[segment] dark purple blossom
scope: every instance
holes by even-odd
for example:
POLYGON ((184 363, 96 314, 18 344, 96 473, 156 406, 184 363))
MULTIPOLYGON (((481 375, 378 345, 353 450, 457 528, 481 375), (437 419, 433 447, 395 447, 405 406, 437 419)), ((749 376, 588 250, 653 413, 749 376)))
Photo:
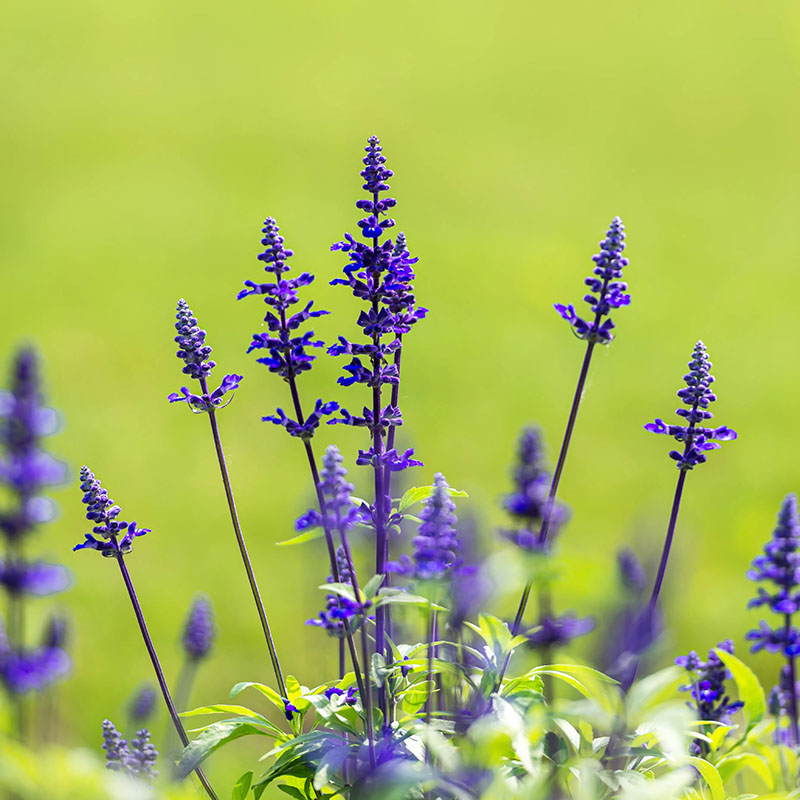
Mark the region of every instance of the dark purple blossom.
POLYGON ((0 558, 0 584, 9 595, 17 595, 46 596, 64 591, 71 584, 71 576, 69 571, 61 565, 48 563, 40 561, 31 562, 23 561, 4 561, 0 558))
POLYGON ((135 738, 129 743, 121 734, 111 720, 105 719, 102 727, 103 737, 103 748, 106 754, 106 766, 109 770, 122 772, 132 777, 148 780, 154 779, 159 774, 154 768, 159 753, 150 741, 150 732, 145 728, 139 730, 135 738))
POLYGON ((751 644, 751 652, 757 652, 763 649, 783 655, 785 659, 780 682, 780 712, 788 718, 788 727, 782 727, 779 719, 775 739, 795 747, 800 741, 800 727, 798 723, 798 691, 796 681, 796 658, 800 651, 800 630, 795 623, 794 616, 800 606, 800 522, 796 495, 788 494, 783 500, 771 539, 765 544, 763 554, 755 558, 747 575, 753 581, 766 583, 769 588, 759 585, 757 596, 750 601, 749 607, 767 607, 778 617, 772 625, 762 618, 758 628, 748 632, 745 637, 751 644))
POLYGON ((144 722, 154 713, 158 699, 158 691, 153 687, 146 685, 138 688, 130 699, 128 706, 128 712, 131 721, 137 724, 144 722))
MULTIPOLYGON (((542 549, 538 544, 538 534, 544 518, 551 480, 550 473, 545 469, 544 452, 541 432, 536 427, 526 427, 521 433, 518 440, 517 462, 513 471, 514 491, 503 499, 503 506, 513 519, 519 523, 519 527, 511 530, 501 530, 501 535, 524 550, 533 551, 542 549)), ((568 510, 562 503, 556 503, 550 512, 549 530, 555 534, 568 518, 568 510)))
POLYGON ((591 257, 595 264, 592 274, 584 280, 590 291, 583 299, 590 307, 594 319, 585 320, 579 316, 573 305, 555 304, 555 308, 562 317, 569 322, 575 335, 579 338, 605 344, 610 343, 614 337, 611 332, 615 326, 608 314, 613 310, 630 304, 630 296, 627 292, 628 284, 621 280, 623 268, 629 265, 629 260, 622 255, 625 248, 625 227, 620 217, 614 217, 605 237, 600 243, 600 253, 591 257))
MULTIPOLYGON (((245 281, 245 288, 238 293, 237 300, 252 295, 262 296, 269 309, 264 318, 268 331, 254 334, 247 352, 263 351, 267 354, 257 359, 272 372, 279 375, 293 387, 299 375, 311 369, 315 357, 308 349, 324 347, 324 341, 315 339, 313 329, 301 333, 297 330, 311 319, 326 315, 327 311, 313 310, 313 301, 309 301, 301 310, 290 313, 292 307, 299 302, 299 290, 313 282, 314 276, 305 271, 294 278, 284 277, 291 269, 287 262, 295 253, 284 246, 284 239, 274 218, 269 217, 264 221, 262 244, 266 249, 257 257, 274 280, 261 283, 245 281)), ((318 401, 314 411, 304 420, 296 402, 296 418, 288 417, 281 408, 275 414, 263 417, 263 421, 271 421, 286 428, 288 434, 310 441, 323 415, 327 415, 338 409, 338 404, 318 401)))
POLYGON ((700 424, 712 418, 713 414, 708 410, 709 404, 718 398, 709 388, 715 379, 710 374, 711 363, 708 358, 706 345, 701 341, 697 341, 689 365, 689 373, 684 375, 685 387, 677 392, 678 396, 689 409, 680 408, 675 412, 686 420, 687 425, 669 425, 657 417, 655 422, 644 425, 645 429, 653 433, 670 435, 685 446, 682 452, 675 450, 670 452, 670 457, 675 460, 680 470, 689 470, 706 461, 705 452, 720 448, 718 441, 736 440, 737 432, 726 426, 711 428, 700 424))
POLYGON ((9 693, 19 695, 34 691, 40 692, 68 674, 71 667, 71 660, 66 651, 62 649, 63 641, 51 643, 46 635, 43 645, 33 649, 19 648, 12 648, 3 629, 0 625, 0 681, 9 693))
POLYGON ((413 539, 414 548, 413 559, 405 558, 388 566, 390 571, 411 575, 418 580, 441 579, 447 576, 461 565, 460 545, 456 529, 457 518, 454 513, 455 505, 451 497, 449 485, 441 473, 435 475, 432 494, 428 497, 420 514, 421 521, 417 536, 413 539))
POLYGON ((178 333, 175 340, 179 347, 176 356, 184 362, 183 372, 200 383, 200 393, 191 392, 186 386, 168 396, 169 403, 186 402, 192 410, 198 413, 208 412, 226 405, 231 399, 225 400, 225 395, 237 389, 243 377, 239 375, 229 374, 224 377, 219 387, 212 391, 208 391, 207 382, 212 370, 216 366, 215 362, 209 359, 212 349, 206 342, 206 331, 199 328, 196 317, 184 299, 180 299, 177 306, 176 322, 175 327, 178 333))
MULTIPOLYGON (((708 655, 707 660, 703 661, 695 651, 675 659, 675 663, 689 672, 690 682, 679 688, 690 693, 691 701, 687 704, 695 710, 700 720, 711 721, 728 722, 731 716, 744 705, 741 701, 732 701, 728 695, 725 683, 733 677, 715 651, 711 650, 708 655)), ((707 744, 701 740, 696 740, 691 747, 693 754, 698 755, 707 752, 707 744)), ((734 646, 731 640, 727 639, 717 645, 717 649, 733 654, 734 646)))
POLYGON ((41 523, 49 521, 54 515, 54 504, 42 494, 44 489, 62 483, 66 476, 66 466, 42 449, 42 439, 54 433, 59 425, 56 411, 43 405, 38 360, 34 349, 24 348, 18 352, 12 368, 10 391, 0 393, 0 482, 6 485, 10 491, 11 503, 0 509, 0 532, 11 542, 17 542, 41 523))
POLYGON ((617 555, 617 563, 619 576, 624 588, 634 594, 641 594, 647 588, 648 582, 646 573, 642 564, 634 552, 629 548, 622 548, 617 555))
POLYGON ((196 662, 201 660, 209 654, 215 637, 215 631, 212 605, 210 599, 204 595, 197 595, 193 601, 184 628, 182 639, 183 650, 189 660, 196 662))
MULTIPOLYGON (((333 592, 326 595, 326 607, 317 617, 307 620, 306 625, 324 628, 331 636, 342 639, 355 631, 363 620, 365 613, 372 605, 370 600, 359 602, 333 592)), ((337 549, 336 554, 337 567, 340 583, 350 584, 352 580, 351 567, 344 548, 340 545, 337 549)), ((328 575, 328 583, 333 583, 333 577, 328 575)))
POLYGON ((567 645, 575 638, 588 634, 595 628, 595 620, 590 617, 577 617, 569 612, 559 616, 549 615, 542 618, 536 626, 523 634, 527 640, 527 644, 538 649, 551 649, 567 645))
POLYGON ((354 706, 358 700, 357 687, 353 685, 349 687, 346 691, 337 687, 330 687, 323 692, 326 698, 331 699, 334 697, 338 697, 342 698, 342 702, 347 705, 354 706))
POLYGON ((117 519, 122 511, 108 495, 101 483, 87 467, 83 466, 80 473, 81 482, 80 487, 83 493, 82 502, 87 506, 86 519, 96 523, 91 533, 85 534, 85 541, 75 546, 72 550, 91 549, 99 551, 105 557, 121 557, 132 550, 134 539, 149 533, 149 529, 138 529, 135 522, 128 522, 117 519), (95 538, 97 533, 101 538, 95 538))

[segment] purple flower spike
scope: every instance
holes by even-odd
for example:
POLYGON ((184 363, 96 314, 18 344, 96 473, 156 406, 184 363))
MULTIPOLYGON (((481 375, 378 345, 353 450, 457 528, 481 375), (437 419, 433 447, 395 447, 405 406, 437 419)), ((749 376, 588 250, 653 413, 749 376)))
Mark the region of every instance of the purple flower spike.
POLYGON ((155 709, 158 698, 158 694, 156 689, 150 686, 142 686, 135 692, 130 701, 128 706, 128 710, 131 721, 138 724, 144 722, 151 716, 155 709))
MULTIPOLYGON (((546 509, 551 480, 550 474, 545 467, 542 435, 538 428, 528 427, 523 430, 519 437, 517 461, 513 474, 515 490, 504 499, 503 504, 506 511, 518 522, 520 527, 514 530, 502 530, 501 534, 523 550, 536 551, 541 549, 538 543, 538 534, 543 521, 546 509)), ((557 502, 550 511, 549 530, 555 535, 568 518, 568 510, 566 506, 557 502)))
POLYGON ((138 529, 135 522, 127 522, 116 519, 122 511, 108 495, 101 483, 85 465, 80 472, 81 484, 80 488, 84 492, 83 501, 87 508, 86 518, 96 523, 91 533, 85 534, 85 541, 75 546, 72 550, 89 549, 97 550, 105 557, 120 557, 133 549, 133 540, 150 532, 149 529, 138 529), (101 538, 97 538, 92 534, 99 534, 101 538))
POLYGON ((450 496, 449 487, 442 473, 436 473, 434 481, 434 491, 427 500, 420 515, 422 522, 415 538, 413 560, 407 558, 389 565, 389 569, 394 572, 413 575, 418 580, 443 579, 460 566, 460 544, 455 526, 458 521, 454 513, 455 505, 450 496))
MULTIPOLYGON (((268 331, 254 334, 247 352, 264 351, 268 354, 256 360, 292 386, 293 397, 296 396, 296 381, 299 375, 310 369, 316 357, 307 349, 324 347, 324 341, 315 339, 313 330, 297 333, 299 328, 310 320, 330 313, 322 310, 312 310, 314 301, 309 301, 302 310, 291 313, 292 306, 299 302, 299 290, 313 282, 314 276, 306 271, 294 278, 283 277, 291 268, 287 262, 295 253, 284 246, 284 238, 275 219, 269 216, 264 223, 261 242, 265 249, 258 257, 267 273, 274 275, 274 280, 263 283, 245 281, 245 288, 238 293, 237 300, 252 295, 262 296, 269 309, 264 318, 268 331)), ((296 400, 296 419, 289 417, 279 408, 277 414, 263 417, 263 421, 271 421, 286 428, 289 434, 310 442, 322 416, 339 408, 337 404, 318 401, 315 411, 304 421, 296 400)))
MULTIPOLYGON (((694 650, 687 655, 676 658, 675 663, 685 669, 690 674, 690 682, 680 687, 681 691, 690 692, 691 701, 687 704, 697 713, 699 720, 727 723, 732 715, 745 704, 740 701, 731 702, 724 684, 733 677, 714 650, 711 650, 705 663, 694 650)), ((690 752, 694 755, 700 756, 708 753, 708 744, 697 738, 690 747, 690 752)), ((718 644, 717 649, 734 654, 734 644, 728 639, 718 644)))
POLYGON ((622 255, 625 248, 625 227, 620 217, 616 217, 612 220, 605 239, 600 242, 601 252, 591 257, 595 264, 592 275, 586 278, 585 282, 590 291, 583 299, 589 305, 594 318, 587 321, 580 317, 573 305, 555 304, 554 307, 561 317, 571 325, 573 332, 578 338, 597 342, 601 344, 609 344, 614 337, 611 333, 615 326, 609 316, 612 309, 617 309, 630 304, 631 298, 627 291, 627 283, 621 280, 623 268, 629 265, 629 260, 622 255))
POLYGON ((154 768, 159 753, 150 741, 150 732, 145 728, 138 731, 135 739, 128 743, 110 720, 105 719, 102 727, 103 737, 103 748, 106 754, 106 766, 108 770, 123 772, 129 776, 149 781, 157 777, 158 773, 154 768))
POLYGON ((538 649, 551 649, 568 645, 573 639, 587 634, 594 630, 596 621, 591 617, 580 618, 571 613, 567 613, 559 616, 550 615, 543 617, 537 625, 525 634, 528 645, 538 649))
POLYGON ((71 582, 70 572, 61 565, 42 562, 4 562, 0 558, 0 584, 9 595, 17 595, 46 596, 61 592, 68 588, 71 582))
POLYGON ((219 387, 212 391, 208 391, 207 382, 212 370, 216 366, 215 362, 208 359, 213 349, 205 343, 206 331, 199 328, 194 314, 184 299, 180 299, 177 306, 176 322, 175 327, 178 333, 175 339, 179 346, 177 357, 186 363, 182 371, 199 382, 201 390, 199 394, 191 392, 187 387, 181 387, 180 391, 169 394, 167 398, 170 403, 186 402, 191 409, 199 414, 226 406, 232 398, 225 399, 225 395, 236 390, 243 379, 241 375, 229 374, 224 377, 219 387))
POLYGON ((678 396, 689 409, 680 408, 675 412, 689 423, 685 425, 669 425, 659 418, 652 422, 644 425, 645 430, 658 434, 665 434, 684 444, 684 451, 670 451, 670 457, 677 462, 678 470, 690 470, 707 460, 705 452, 721 448, 717 441, 731 441, 737 438, 737 432, 726 426, 712 428, 701 425, 714 416, 707 407, 718 398, 709 388, 715 379, 710 373, 711 363, 708 358, 706 345, 700 340, 695 345, 689 367, 689 373, 684 376, 685 387, 678 391, 678 396))
POLYGON ((212 647, 215 636, 215 631, 213 615, 213 609, 210 599, 204 595, 198 595, 192 602, 186 622, 182 638, 182 646, 187 658, 193 662, 197 662, 207 657, 212 647))

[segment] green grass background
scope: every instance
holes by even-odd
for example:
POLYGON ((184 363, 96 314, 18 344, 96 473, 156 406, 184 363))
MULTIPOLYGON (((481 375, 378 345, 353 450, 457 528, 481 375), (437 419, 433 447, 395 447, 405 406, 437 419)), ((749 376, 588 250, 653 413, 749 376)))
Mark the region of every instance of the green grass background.
MULTIPOLYGON (((327 573, 321 548, 276 550, 311 497, 300 444, 258 418, 287 401, 287 387, 243 352, 261 320, 261 304, 233 300, 244 278, 258 278, 259 229, 264 215, 277 216, 299 268, 319 276, 309 296, 334 313, 315 326, 325 340, 352 329, 357 307, 344 289, 327 286, 343 263, 328 245, 355 228, 361 149, 369 133, 381 135, 392 169, 397 221, 419 258, 417 296, 432 312, 406 342, 402 396, 407 435, 426 464, 413 480, 427 483, 437 469, 468 493, 488 541, 503 517, 494 509, 508 486, 514 439, 523 423, 537 421, 557 450, 583 351, 551 304, 579 299, 597 242, 615 213, 628 224, 632 307, 617 312, 618 339, 595 359, 562 489, 575 514, 561 541, 567 575, 557 595, 560 606, 603 613, 615 590, 614 553, 623 542, 654 559, 661 542, 677 471, 667 457, 670 442, 644 433, 641 423, 672 413, 685 363, 697 337, 709 344, 719 395, 715 418, 741 434, 690 476, 664 599, 670 627, 659 657, 664 664, 685 648, 706 649, 728 635, 739 643, 757 615, 743 610, 752 588, 742 576, 769 533, 782 495, 800 487, 798 405, 799 192, 800 7, 788 0, 763 4, 686 0, 646 2, 242 2, 7 3, 0 12, 2 89, 0 246, 3 280, 0 350, 7 361, 19 341, 34 340, 45 354, 50 399, 64 412, 65 428, 51 446, 73 466, 91 465, 130 517, 153 530, 129 560, 153 632, 170 675, 179 669, 177 633, 193 592, 205 589, 217 606, 220 634, 216 655, 200 675, 195 701, 221 702, 233 682, 270 676, 233 540, 206 422, 164 399, 183 383, 172 342, 173 304, 184 295, 199 314, 222 371, 242 372, 247 378, 221 422, 240 510, 286 667, 312 685, 335 672, 333 646, 322 634, 301 624, 321 603, 313 588, 327 573)), ((65 598, 75 626, 75 673, 63 689, 66 739, 96 745, 103 716, 115 716, 149 668, 114 564, 69 550, 87 530, 75 485, 61 492, 62 519, 43 533, 40 547, 75 570, 75 586, 65 598)), ((360 390, 335 386, 341 364, 323 357, 302 381, 303 395, 361 403, 360 390)), ((243 742, 217 758, 209 772, 222 785, 253 765, 253 749, 243 742)), ((318 444, 336 440, 350 459, 363 441, 358 431, 324 427, 318 444)), ((754 659, 765 681, 773 680, 774 659, 754 659)))

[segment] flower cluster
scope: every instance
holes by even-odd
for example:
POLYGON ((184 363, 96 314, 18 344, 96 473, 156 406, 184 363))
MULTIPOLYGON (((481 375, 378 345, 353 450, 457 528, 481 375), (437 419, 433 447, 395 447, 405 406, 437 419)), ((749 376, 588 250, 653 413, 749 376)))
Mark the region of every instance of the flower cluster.
POLYGON ((158 698, 158 693, 154 687, 146 685, 138 688, 132 696, 128 704, 128 713, 131 721, 137 724, 144 722, 151 716, 155 709, 158 698))
MULTIPOLYGON (((698 720, 727 722, 732 714, 745 705, 740 701, 731 701, 725 686, 726 681, 732 677, 730 672, 715 651, 711 649, 705 663, 694 650, 687 655, 677 657, 674 662, 685 669, 690 675, 691 682, 680 687, 681 691, 688 691, 692 700, 688 705, 697 712, 698 720)), ((727 639, 717 645, 717 649, 731 654, 735 653, 732 640, 727 639)), ((691 747, 698 754, 703 751, 706 743, 696 740, 691 747)))
POLYGON ((455 504, 451 498, 450 488, 445 478, 441 473, 437 473, 434 478, 433 491, 426 501, 420 516, 421 521, 417 536, 413 539, 414 551, 412 559, 404 554, 399 561, 389 565, 390 571, 411 576, 418 580, 438 580, 446 577, 461 566, 460 545, 456 528, 455 504))
POLYGON ((103 556, 120 558, 133 549, 134 539, 149 533, 149 529, 138 529, 135 523, 118 520, 121 510, 108 495, 101 483, 87 467, 83 466, 80 471, 81 487, 83 494, 82 501, 86 507, 86 519, 96 523, 91 533, 85 534, 85 540, 74 547, 73 550, 90 549, 99 551, 103 556), (98 534, 101 538, 97 538, 92 534, 98 534))
POLYGON ((674 450, 669 453, 670 457, 676 461, 679 470, 689 470, 706 461, 705 452, 721 448, 717 441, 736 440, 737 432, 726 426, 712 428, 699 425, 714 416, 707 407, 718 398, 709 388, 715 379, 710 373, 711 363, 708 358, 706 345, 701 341, 697 341, 689 365, 689 373, 683 376, 686 386, 678 391, 677 395, 689 409, 678 408, 676 414, 685 419, 688 425, 669 425, 659 418, 652 423, 645 424, 644 428, 653 433, 669 435, 685 445, 683 452, 674 450))
MULTIPOLYGON (((335 593, 329 593, 326 597, 326 608, 319 613, 318 617, 307 620, 306 625, 324 628, 330 635, 341 639, 354 632, 360 625, 365 613, 372 605, 371 601, 367 599, 360 601, 335 593)), ((336 557, 340 584, 349 584, 352 579, 350 564, 342 545, 337 548, 336 557)), ((328 583, 333 583, 333 577, 328 575, 328 583)))
MULTIPOLYGON (((309 301, 302 310, 290 313, 291 308, 299 302, 299 289, 312 283, 315 277, 306 271, 294 278, 283 277, 292 268, 286 263, 295 253, 283 245, 285 241, 274 218, 268 217, 263 224, 261 244, 266 248, 257 258, 264 263, 265 271, 274 275, 274 280, 263 283, 245 281, 245 288, 238 293, 237 300, 252 295, 263 296, 265 302, 270 308, 264 318, 268 331, 254 334, 247 352, 266 351, 268 355, 258 358, 271 372, 279 375, 293 387, 298 376, 310 369, 316 356, 307 349, 324 347, 324 341, 315 339, 313 329, 301 334, 297 330, 309 320, 330 313, 322 310, 313 310, 313 301, 309 301)), ((318 399, 314 412, 304 419, 296 403, 296 419, 289 418, 280 407, 276 414, 263 417, 263 421, 271 421, 286 428, 290 435, 310 440, 319 424, 321 417, 332 413, 339 408, 337 403, 323 403, 318 399)))
POLYGON ((170 403, 186 402, 192 410, 198 413, 208 412, 227 404, 230 400, 225 401, 225 395, 237 389, 242 379, 241 375, 229 374, 224 377, 219 387, 209 392, 206 382, 216 364, 208 359, 213 349, 206 344, 206 331, 199 328, 196 317, 184 299, 180 299, 177 306, 176 322, 175 327, 178 333, 175 340, 179 347, 176 356, 185 363, 182 372, 199 382, 201 390, 200 394, 194 393, 184 386, 178 391, 167 396, 170 403))
POLYGON ((537 649, 547 650, 562 647, 569 643, 574 639, 587 634, 594 630, 596 621, 591 617, 578 617, 571 613, 567 613, 557 616, 548 614, 542 618, 535 627, 523 634, 526 638, 528 645, 537 649))
MULTIPOLYGON (((333 280, 332 285, 347 285, 355 297, 367 304, 367 309, 360 312, 357 323, 365 335, 366 343, 353 343, 343 337, 327 351, 334 356, 347 355, 352 357, 345 370, 348 374, 337 381, 346 387, 359 382, 377 391, 384 385, 396 385, 399 381, 399 366, 395 355, 402 346, 401 337, 418 321, 426 316, 427 309, 417 306, 412 284, 414 277, 413 267, 417 259, 410 256, 404 235, 398 235, 396 243, 389 238, 379 240, 396 223, 385 214, 396 205, 396 199, 380 196, 390 188, 386 181, 394 174, 385 165, 386 160, 379 139, 373 136, 368 139, 361 175, 364 180, 363 188, 371 198, 358 200, 355 206, 368 215, 357 222, 365 242, 359 241, 349 234, 332 246, 331 250, 346 253, 349 259, 344 268, 345 277, 333 280), (394 335, 390 342, 383 341, 387 335, 394 335)), ((391 404, 364 412, 364 417, 343 412, 337 422, 368 427, 373 434, 384 435, 389 427, 402 424, 402 417, 396 405, 391 404)), ((381 456, 371 450, 361 463, 369 463, 370 456, 381 456)), ((394 461, 398 469, 413 464, 394 461)))
MULTIPOLYGON (((518 522, 519 526, 512 530, 501 530, 502 535, 524 550, 533 551, 540 549, 538 543, 538 535, 546 511, 551 480, 550 474, 544 467, 544 450, 541 433, 536 427, 526 427, 519 436, 517 462, 513 473, 514 491, 504 499, 503 506, 510 516, 518 522)), ((557 532, 567 519, 569 510, 563 504, 555 503, 550 511, 550 529, 551 535, 557 532)))
POLYGON ((620 217, 614 217, 605 237, 600 243, 601 252, 591 257, 595 264, 591 275, 584 280, 590 291, 583 298, 595 316, 593 320, 585 320, 579 316, 573 305, 555 304, 555 309, 571 325, 573 332, 578 338, 602 344, 609 344, 614 337, 611 332, 615 326, 609 315, 610 311, 630 304, 631 298, 627 291, 627 283, 621 280, 623 268, 629 265, 629 260, 622 255, 625 248, 625 227, 620 217))
POLYGON ((182 645, 187 658, 193 662, 197 662, 207 657, 212 647, 215 635, 213 609, 210 599, 204 595, 199 595, 194 598, 183 630, 182 645))
POLYGON ((159 752, 150 741, 150 732, 145 728, 140 729, 134 739, 129 743, 122 736, 111 720, 105 719, 102 727, 103 739, 103 748, 106 754, 106 766, 109 770, 122 772, 130 776, 150 781, 159 775, 155 767, 159 752))
POLYGON ((47 596, 64 591, 71 583, 70 572, 61 565, 28 558, 24 552, 26 539, 41 524, 54 518, 55 505, 44 493, 48 488, 63 483, 67 468, 43 449, 42 440, 56 431, 58 423, 57 413, 43 404, 38 356, 33 349, 23 348, 17 354, 12 367, 10 391, 0 393, 0 482, 7 490, 8 504, 0 509, 0 534, 5 541, 5 556, 0 559, 0 586, 9 600, 8 633, 0 626, 0 681, 11 694, 42 690, 67 673, 72 662, 64 649, 64 628, 53 620, 44 631, 38 646, 30 647, 25 641, 19 620, 24 617, 23 604, 27 598, 47 596))
POLYGON ((763 619, 758 629, 750 631, 746 637, 752 643, 751 650, 755 652, 764 649, 790 656, 800 655, 800 630, 787 622, 800 606, 800 525, 796 495, 788 494, 782 503, 772 537, 764 548, 764 553, 755 558, 746 576, 753 581, 772 583, 772 592, 760 586, 756 597, 751 600, 748 607, 767 607, 780 617, 781 623, 773 628, 763 619))

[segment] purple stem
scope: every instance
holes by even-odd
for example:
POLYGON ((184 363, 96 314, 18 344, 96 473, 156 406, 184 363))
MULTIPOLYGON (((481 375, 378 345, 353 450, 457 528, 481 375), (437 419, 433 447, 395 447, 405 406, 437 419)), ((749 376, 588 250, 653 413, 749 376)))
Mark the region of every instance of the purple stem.
MULTIPOLYGON (((150 634, 123 555, 120 551, 117 556, 117 561, 131 601, 143 639, 151 661, 169 714, 175 727, 177 733, 184 747, 188 746, 189 740, 178 714, 167 683, 150 634)), ((206 792, 212 800, 219 800, 201 767, 197 766, 194 771, 206 792)))
POLYGON ((686 477, 686 470, 681 469, 676 487, 666 536, 663 547, 660 561, 649 604, 653 610, 657 605, 664 578, 673 539, 684 485, 686 477))
MULTIPOLYGON (((796 747, 800 742, 800 726, 798 722, 798 703, 796 679, 796 657, 793 655, 787 655, 787 664, 789 671, 789 683, 790 687, 789 696, 789 714, 792 736, 792 744, 796 747)), ((791 620, 791 614, 785 613, 785 627, 786 641, 789 641, 792 627, 791 620)))
MULTIPOLYGON (((214 409, 209 409, 208 415, 222 479, 236 540, 238 545, 269 652, 273 669, 280 693, 284 698, 288 696, 270 626, 244 538, 235 503, 214 409)), ((204 395, 209 394, 205 378, 200 378, 200 384, 204 395)))

